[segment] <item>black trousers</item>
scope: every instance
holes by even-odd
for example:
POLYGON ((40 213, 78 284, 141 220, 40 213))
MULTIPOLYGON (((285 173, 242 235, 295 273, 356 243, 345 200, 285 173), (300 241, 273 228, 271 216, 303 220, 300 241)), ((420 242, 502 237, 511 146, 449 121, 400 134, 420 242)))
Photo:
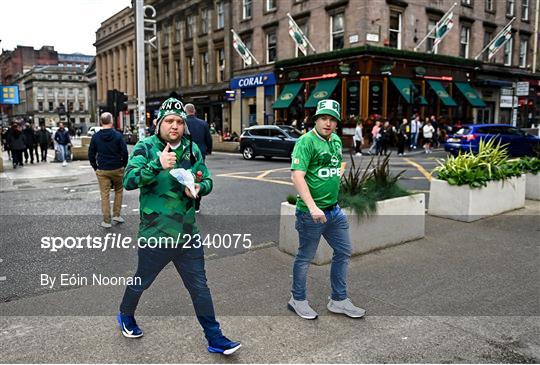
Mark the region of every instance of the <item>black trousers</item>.
POLYGON ((18 165, 23 166, 23 151, 25 150, 12 150, 12 158, 13 166, 17 166, 18 165))
POLYGON ((47 161, 47 158, 48 144, 40 144, 41 156, 41 161, 47 161))

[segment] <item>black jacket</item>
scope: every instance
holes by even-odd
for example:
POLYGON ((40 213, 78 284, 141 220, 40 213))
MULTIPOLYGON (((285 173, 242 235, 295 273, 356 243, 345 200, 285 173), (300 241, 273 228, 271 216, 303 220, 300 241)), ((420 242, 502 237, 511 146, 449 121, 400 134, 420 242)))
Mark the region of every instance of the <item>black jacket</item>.
POLYGON ((200 150, 204 159, 207 154, 212 154, 212 139, 207 122, 196 117, 191 115, 187 117, 187 123, 190 134, 192 138, 192 141, 196 143, 200 150))
POLYGON ((88 155, 90 163, 95 170, 115 170, 126 166, 128 161, 128 153, 126 144, 121 133, 111 128, 107 128, 99 131, 93 135, 91 141, 88 152, 88 155))
POLYGON ((66 145, 71 143, 71 141, 68 130, 65 127, 62 131, 62 129, 58 129, 55 133, 54 135, 54 139, 58 144, 62 145, 66 145))
POLYGON ((49 132, 45 129, 39 129, 36 133, 36 137, 37 143, 39 143, 41 145, 49 145, 51 140, 51 133, 49 132))
POLYGON ((25 150, 26 146, 24 136, 22 132, 16 130, 12 130, 10 134, 9 134, 7 138, 7 142, 10 147, 11 150, 25 150))
POLYGON ((26 147, 28 148, 31 147, 36 144, 36 141, 34 129, 30 126, 28 126, 22 131, 24 138, 26 147))

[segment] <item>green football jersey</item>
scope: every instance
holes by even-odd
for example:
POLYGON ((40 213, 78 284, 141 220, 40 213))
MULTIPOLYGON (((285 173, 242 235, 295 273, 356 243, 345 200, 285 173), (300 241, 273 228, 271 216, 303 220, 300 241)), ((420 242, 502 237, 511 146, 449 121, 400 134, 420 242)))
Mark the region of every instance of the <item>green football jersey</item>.
MULTIPOLYGON (((342 157, 342 141, 334 132, 329 140, 325 139, 318 134, 314 128, 311 131, 300 137, 296 144, 292 154, 292 159, 291 170, 300 170, 306 172, 305 179, 312 197, 318 208, 324 209, 336 204, 340 187, 340 181, 342 157)), ((297 208, 302 211, 307 212, 309 211, 305 203, 299 196, 297 202, 297 208)))

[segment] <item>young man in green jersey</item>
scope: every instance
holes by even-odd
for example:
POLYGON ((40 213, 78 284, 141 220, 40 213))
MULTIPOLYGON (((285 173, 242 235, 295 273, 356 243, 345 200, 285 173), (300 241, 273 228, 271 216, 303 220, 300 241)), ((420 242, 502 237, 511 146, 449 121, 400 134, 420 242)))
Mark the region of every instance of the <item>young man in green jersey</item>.
POLYGON ((322 234, 334 251, 331 266, 330 274, 332 293, 327 307, 331 312, 344 314, 353 318, 359 318, 365 316, 365 310, 354 306, 348 297, 346 284, 348 265, 352 250, 349 235, 347 218, 337 203, 340 183, 342 156, 342 142, 335 133, 340 117, 340 104, 336 101, 328 99, 319 101, 315 117, 315 127, 297 141, 292 154, 292 180, 298 194, 295 226, 299 234, 299 248, 294 262, 293 273, 292 296, 287 307, 305 319, 316 319, 319 315, 310 307, 306 297, 306 282, 309 266, 315 254, 322 234))
POLYGON ((159 238, 170 238, 179 245, 166 245, 157 248, 139 247, 137 272, 133 276, 140 279, 138 284, 130 285, 126 288, 118 316, 121 332, 125 337, 134 338, 142 337, 143 333, 135 321, 134 314, 143 291, 149 287, 162 269, 169 263, 173 263, 189 293, 199 322, 203 328, 208 344, 208 351, 230 355, 242 346, 237 342, 231 341, 224 336, 215 317, 211 294, 207 282, 204 265, 204 254, 202 245, 194 243, 184 247, 184 243, 191 237, 196 238, 199 232, 195 220, 195 198, 187 187, 183 186, 168 172, 173 168, 183 168, 194 173, 202 172, 200 180, 195 185, 196 195, 206 195, 210 193, 213 184, 210 173, 204 163, 202 155, 196 144, 191 141, 186 123, 187 116, 180 101, 174 98, 169 98, 161 105, 154 135, 139 141, 134 148, 125 171, 123 183, 126 190, 140 189, 140 221, 138 238, 140 242, 148 242, 148 238, 155 238, 162 242, 159 238), (177 238, 182 236, 182 242, 176 242, 177 238))

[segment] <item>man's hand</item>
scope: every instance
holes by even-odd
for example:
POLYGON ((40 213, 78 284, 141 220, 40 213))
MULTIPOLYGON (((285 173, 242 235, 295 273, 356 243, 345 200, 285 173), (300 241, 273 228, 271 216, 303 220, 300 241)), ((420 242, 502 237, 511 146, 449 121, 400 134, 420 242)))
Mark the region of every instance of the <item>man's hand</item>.
POLYGON ((164 170, 165 169, 172 169, 174 166, 176 162, 176 155, 174 152, 170 152, 170 145, 168 142, 162 153, 160 157, 160 162, 164 170))
MULTIPOLYGON (((185 193, 188 197, 192 199, 196 199, 191 193, 191 192, 186 186, 185 188, 185 193)), ((200 184, 195 184, 195 190, 198 197, 198 194, 200 190, 200 184)))
POLYGON ((323 211, 319 208, 316 205, 314 208, 310 209, 310 213, 312 218, 314 222, 319 223, 326 223, 327 220, 325 215, 323 211))

